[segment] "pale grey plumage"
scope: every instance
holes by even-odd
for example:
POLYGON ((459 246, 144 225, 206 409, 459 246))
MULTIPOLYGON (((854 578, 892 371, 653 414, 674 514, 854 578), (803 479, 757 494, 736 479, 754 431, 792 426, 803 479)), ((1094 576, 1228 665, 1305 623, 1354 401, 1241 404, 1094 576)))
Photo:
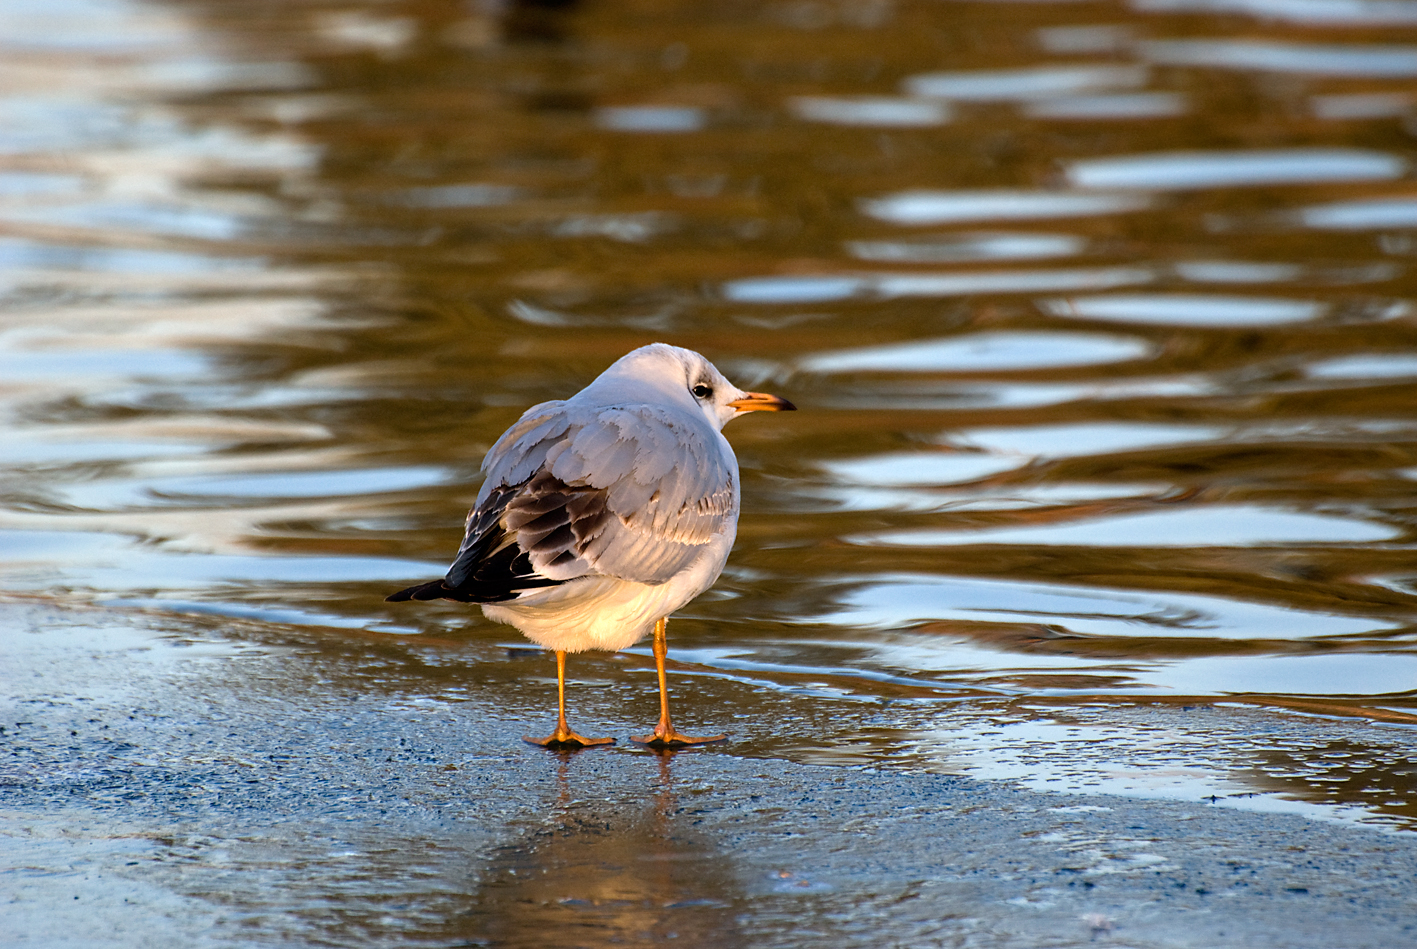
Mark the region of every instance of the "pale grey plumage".
POLYGON ((458 555, 444 579, 399 591, 394 600, 443 598, 480 603, 488 618, 517 626, 531 640, 557 650, 620 649, 639 640, 655 624, 709 587, 721 572, 736 535, 739 494, 737 461, 721 430, 726 422, 748 411, 791 409, 784 399, 734 388, 700 353, 654 343, 623 356, 573 398, 534 405, 496 441, 483 460, 484 480, 458 555))
MULTIPOLYGON (((736 514, 738 503, 736 461, 727 443, 691 399, 682 404, 615 403, 616 386, 591 386, 571 400, 546 402, 533 407, 493 445, 482 464, 486 477, 476 504, 480 511, 496 490, 527 484, 539 473, 546 473, 563 485, 590 488, 604 493, 604 507, 614 516, 602 519, 594 536, 582 537, 566 531, 561 543, 538 549, 533 532, 519 533, 519 542, 539 575, 561 581, 592 574, 652 584, 662 583, 684 569, 736 514)), ((720 375, 721 385, 737 393, 720 375)))

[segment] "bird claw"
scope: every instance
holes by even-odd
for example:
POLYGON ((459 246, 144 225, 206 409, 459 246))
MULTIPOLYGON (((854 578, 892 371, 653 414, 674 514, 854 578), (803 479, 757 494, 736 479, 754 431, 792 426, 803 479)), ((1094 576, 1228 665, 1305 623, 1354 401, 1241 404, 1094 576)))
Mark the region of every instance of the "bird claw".
POLYGON ((569 730, 563 731, 559 730, 546 738, 536 738, 529 736, 523 736, 523 742, 550 750, 576 750, 585 747, 613 744, 616 740, 608 737, 602 738, 587 738, 569 730))
POLYGON ((672 728, 661 734, 658 728, 653 735, 631 736, 633 742, 656 749, 669 749, 723 742, 727 740, 727 735, 701 737, 683 735, 672 728))

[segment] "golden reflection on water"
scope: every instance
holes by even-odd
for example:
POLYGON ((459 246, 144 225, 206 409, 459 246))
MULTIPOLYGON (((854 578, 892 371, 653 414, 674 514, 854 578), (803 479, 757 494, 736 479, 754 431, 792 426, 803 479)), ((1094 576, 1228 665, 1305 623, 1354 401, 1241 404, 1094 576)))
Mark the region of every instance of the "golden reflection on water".
POLYGON ((671 752, 660 757, 658 785, 637 811, 597 807, 595 801, 575 799, 573 789, 585 780, 571 775, 578 768, 573 754, 564 754, 557 773, 558 799, 543 825, 519 841, 499 847, 473 905, 452 922, 446 935, 479 944, 513 947, 545 945, 550 932, 559 942, 577 945, 659 945, 670 939, 693 946, 747 946, 748 938, 738 930, 734 907, 743 903, 746 887, 736 877, 736 868, 720 844, 697 829, 692 807, 680 803, 671 752))
MULTIPOLYGON (((49 593, 262 610, 274 620, 500 642, 507 634, 458 609, 391 614, 381 595, 442 565, 455 549, 482 452, 527 404, 572 393, 622 352, 657 338, 703 350, 742 385, 787 393, 803 409, 787 423, 731 432, 744 472, 744 518, 728 573, 676 626, 688 666, 815 703, 903 698, 1044 708, 1227 700, 1393 722, 1417 722, 1413 570, 1414 384, 1412 142, 1417 33, 1402 4, 1161 4, 828 3, 305 6, 94 0, 8 23, 0 105, 11 118, 0 141, 0 417, 5 443, 0 499, 5 586, 49 593)), ((822 755, 850 754, 855 737, 826 730, 822 755)), ((1327 783, 1288 790, 1335 801, 1327 783)), ((1410 799, 1411 776, 1387 783, 1410 799)))

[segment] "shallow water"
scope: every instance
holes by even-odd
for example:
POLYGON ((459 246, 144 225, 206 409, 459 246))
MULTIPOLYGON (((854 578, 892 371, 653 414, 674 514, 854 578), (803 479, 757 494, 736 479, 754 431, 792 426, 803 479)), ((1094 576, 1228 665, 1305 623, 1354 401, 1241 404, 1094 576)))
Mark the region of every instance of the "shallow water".
MULTIPOLYGON (((540 728, 555 697, 550 663, 516 650, 517 634, 455 604, 385 605, 385 593, 442 571, 455 550, 485 448, 530 403, 571 394, 627 349, 657 339, 701 349, 742 386, 785 394, 802 412, 741 420, 729 430, 745 474, 740 538, 723 580, 670 626, 683 727, 735 730, 732 754, 1014 778, 1039 785, 1232 802, 1411 829, 1417 820, 1412 727, 1417 724, 1417 573, 1413 566, 1417 369, 1414 301, 1417 3, 1391 2, 859 3, 368 5, 69 0, 0 10, 0 586, 21 600, 106 604, 255 647, 289 632, 374 656, 416 641, 438 659, 383 686, 416 699, 512 691, 529 732, 540 728), (1229 711, 1238 705, 1344 719, 1341 745, 1305 740, 1274 747, 1229 711), (1194 710, 1195 728, 1148 717, 1170 707, 1194 710)), ((628 657, 573 659, 572 703, 587 731, 653 719, 645 647, 628 657)))

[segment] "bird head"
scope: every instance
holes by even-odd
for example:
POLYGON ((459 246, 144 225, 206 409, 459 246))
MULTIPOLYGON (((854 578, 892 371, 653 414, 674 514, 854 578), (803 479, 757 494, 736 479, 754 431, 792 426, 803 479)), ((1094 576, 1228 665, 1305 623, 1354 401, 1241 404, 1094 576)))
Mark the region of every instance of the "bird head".
POLYGON ((619 388, 642 388, 648 397, 650 393, 671 403, 699 410, 716 430, 721 430, 727 422, 743 414, 755 411, 793 411, 796 407, 787 400, 771 394, 746 391, 736 387, 705 357, 694 351, 661 343, 655 343, 635 350, 622 357, 597 378, 594 385, 619 388))

